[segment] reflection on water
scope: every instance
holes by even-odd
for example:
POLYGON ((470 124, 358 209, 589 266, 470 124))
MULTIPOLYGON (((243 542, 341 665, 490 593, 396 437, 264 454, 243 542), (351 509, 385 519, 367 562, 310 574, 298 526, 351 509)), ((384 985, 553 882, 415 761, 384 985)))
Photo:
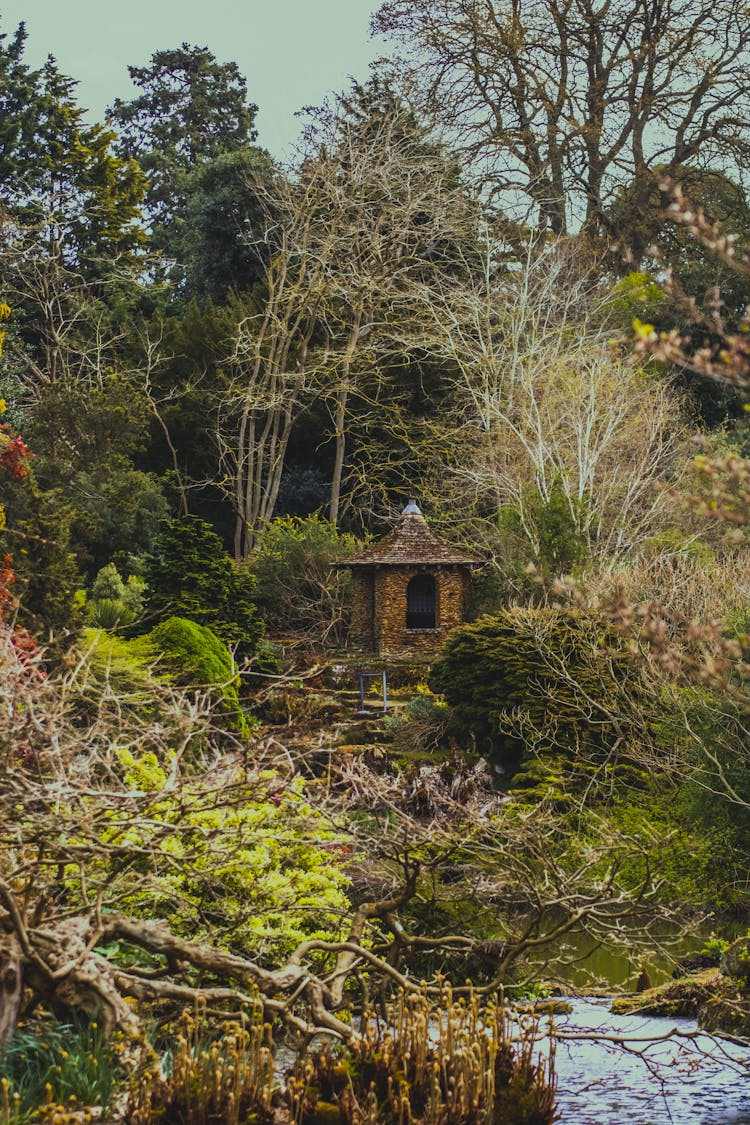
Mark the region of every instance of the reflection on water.
MULTIPOLYGON (((614 1045, 593 1041, 559 1040, 557 1048, 558 1101, 562 1125, 714 1125, 750 1125, 750 1050, 701 1036, 696 1040, 670 1040, 650 1044, 632 1043, 631 1048, 642 1052, 643 1058, 614 1045)), ((619 1017, 610 1015, 607 1000, 576 999, 572 1015, 556 1018, 555 1026, 562 1034, 577 1032, 607 1032, 639 1039, 658 1038, 674 1027, 686 1033, 698 1030, 693 1020, 656 1019, 639 1016, 619 1017)))
POLYGON ((685 956, 696 954, 711 933, 709 929, 686 936, 680 927, 662 925, 659 929, 648 933, 638 929, 623 930, 620 944, 598 944, 589 935, 582 933, 568 935, 557 946, 554 954, 538 975, 554 977, 566 982, 578 991, 603 987, 616 990, 633 988, 642 962, 646 964, 653 983, 662 983, 670 978, 676 962, 685 956))

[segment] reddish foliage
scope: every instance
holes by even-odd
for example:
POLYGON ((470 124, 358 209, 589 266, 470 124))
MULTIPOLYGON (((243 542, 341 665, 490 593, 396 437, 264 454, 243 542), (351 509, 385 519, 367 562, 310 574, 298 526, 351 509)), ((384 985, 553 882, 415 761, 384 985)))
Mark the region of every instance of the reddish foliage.
POLYGON ((10 637, 10 642, 22 666, 37 679, 44 679, 46 674, 40 663, 41 651, 33 637, 28 631, 17 624, 12 630, 10 637))
MULTIPOLYGON (((24 462, 33 455, 20 435, 13 435, 8 426, 0 423, 0 473, 13 480, 22 480, 29 474, 24 462)), ((38 667, 39 649, 31 634, 18 625, 13 625, 10 632, 9 640, 21 664, 29 670, 36 669, 36 674, 41 674, 38 667)), ((0 622, 6 620, 16 608, 18 602, 10 590, 16 579, 12 556, 5 553, 0 559, 0 622)))
POLYGON ((0 423, 0 471, 10 478, 17 480, 25 478, 29 472, 23 462, 33 455, 28 448, 20 435, 10 437, 10 431, 7 425, 0 423))
POLYGON ((5 554, 0 561, 0 619, 2 619, 5 610, 14 600, 9 588, 15 580, 15 575, 12 564, 12 556, 5 554))

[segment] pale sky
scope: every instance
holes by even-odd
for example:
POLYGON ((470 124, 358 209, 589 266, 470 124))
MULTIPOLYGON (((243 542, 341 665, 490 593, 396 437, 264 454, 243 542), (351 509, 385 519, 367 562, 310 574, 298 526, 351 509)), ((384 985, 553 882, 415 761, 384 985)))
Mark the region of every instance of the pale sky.
POLYGON ((131 97, 134 92, 125 67, 145 64, 154 50, 176 47, 183 42, 208 47, 220 61, 235 61, 247 80, 249 99, 258 104, 258 142, 279 157, 287 157, 303 123, 293 115, 305 105, 319 105, 328 94, 346 87, 349 76, 366 80, 369 62, 385 53, 385 45, 369 37, 369 18, 379 5, 377 0, 125 0, 0 0, 0 32, 13 32, 20 21, 25 20, 29 34, 25 59, 34 67, 53 53, 64 72, 79 80, 78 98, 97 120, 116 97, 131 97))

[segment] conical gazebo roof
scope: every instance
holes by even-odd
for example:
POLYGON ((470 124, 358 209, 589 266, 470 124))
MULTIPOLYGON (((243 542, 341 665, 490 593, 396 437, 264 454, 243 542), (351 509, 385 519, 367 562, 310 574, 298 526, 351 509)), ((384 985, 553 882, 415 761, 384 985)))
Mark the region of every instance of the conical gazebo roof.
POLYGON ((467 555, 452 544, 437 536, 430 528, 416 503, 410 500, 393 530, 380 540, 352 558, 341 564, 346 567, 382 565, 450 565, 475 566, 480 565, 478 560, 467 555))

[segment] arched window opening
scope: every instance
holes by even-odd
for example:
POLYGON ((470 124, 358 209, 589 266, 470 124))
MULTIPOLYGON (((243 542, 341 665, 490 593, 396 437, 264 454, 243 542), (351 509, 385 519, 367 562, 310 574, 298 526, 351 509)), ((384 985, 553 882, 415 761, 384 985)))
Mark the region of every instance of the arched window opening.
POLYGON ((435 629, 437 625, 437 606, 436 583, 434 576, 426 574, 414 576, 409 582, 407 588, 406 626, 409 629, 435 629))

